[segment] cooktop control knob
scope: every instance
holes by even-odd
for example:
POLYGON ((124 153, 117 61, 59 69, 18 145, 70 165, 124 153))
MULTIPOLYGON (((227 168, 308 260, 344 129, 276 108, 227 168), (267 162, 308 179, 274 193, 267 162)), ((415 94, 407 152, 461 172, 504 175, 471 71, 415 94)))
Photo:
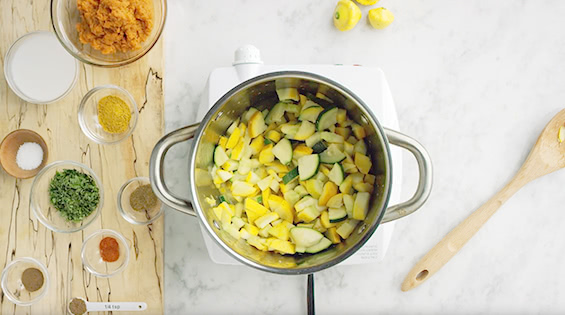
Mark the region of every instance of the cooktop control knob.
POLYGON ((242 64, 264 64, 261 60, 260 51, 255 46, 251 45, 245 45, 240 47, 235 51, 234 58, 234 66, 242 64))

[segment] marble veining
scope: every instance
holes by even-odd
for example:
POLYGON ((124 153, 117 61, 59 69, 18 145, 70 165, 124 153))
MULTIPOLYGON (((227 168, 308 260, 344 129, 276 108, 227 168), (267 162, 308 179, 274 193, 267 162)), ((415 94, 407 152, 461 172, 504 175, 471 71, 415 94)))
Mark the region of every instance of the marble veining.
MULTIPOLYGON (((435 168, 435 181, 431 198, 417 213, 398 221, 388 253, 381 264, 336 267, 316 274, 316 306, 319 314, 440 314, 563 313, 565 309, 564 279, 565 239, 562 226, 565 221, 563 185, 565 172, 561 171, 539 179, 525 187, 504 205, 451 262, 425 284, 409 292, 400 292, 400 284, 411 267, 448 232, 504 185, 521 164, 546 122, 565 105, 565 38, 562 31, 565 27, 565 1, 450 1, 382 0, 376 5, 387 7, 397 16, 391 27, 383 31, 371 29, 366 20, 367 8, 362 7, 364 16, 355 29, 346 33, 337 32, 330 22, 335 1, 290 0, 281 2, 253 0, 222 1, 170 0, 165 39, 166 43, 165 91, 166 95, 166 129, 170 131, 193 122, 209 72, 216 67, 231 65, 235 48, 250 43, 261 49, 263 60, 270 64, 361 64, 381 67, 387 76, 397 107, 402 131, 420 140, 432 155, 435 168)), ((168 209, 166 213, 165 276, 165 310, 167 314, 306 314, 306 277, 270 275, 246 267, 216 265, 209 259, 196 219, 168 209)), ((187 154, 189 145, 185 144, 172 149, 167 160, 168 184, 179 194, 187 194, 187 154)), ((416 186, 416 165, 410 155, 405 155, 403 194, 407 198, 416 186)))

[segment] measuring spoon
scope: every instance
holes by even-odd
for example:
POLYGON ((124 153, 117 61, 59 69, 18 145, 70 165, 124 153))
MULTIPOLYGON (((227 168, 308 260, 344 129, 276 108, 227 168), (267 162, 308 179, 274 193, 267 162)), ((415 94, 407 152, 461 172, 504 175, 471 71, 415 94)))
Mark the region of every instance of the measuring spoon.
POLYGON ((560 127, 565 126, 565 110, 561 110, 549 122, 543 130, 523 165, 510 182, 482 206, 474 212, 450 232, 418 262, 406 277, 401 287, 402 291, 407 291, 416 287, 428 279, 449 261, 504 203, 526 184, 535 179, 561 169, 565 167, 565 142, 561 143, 558 138, 560 127))
MULTIPOLYGON (((80 297, 76 297, 76 299, 79 299, 85 302, 87 312, 104 311, 143 311, 147 309, 147 304, 143 302, 87 302, 84 298, 80 297)), ((68 301, 68 310, 70 314, 75 314, 70 311, 70 304, 73 299, 68 301)))

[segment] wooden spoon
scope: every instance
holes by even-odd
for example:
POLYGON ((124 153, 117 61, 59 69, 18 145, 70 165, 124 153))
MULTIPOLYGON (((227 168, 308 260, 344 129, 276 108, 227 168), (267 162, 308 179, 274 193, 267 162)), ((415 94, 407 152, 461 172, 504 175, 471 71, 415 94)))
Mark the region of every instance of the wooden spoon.
POLYGON ((524 185, 535 179, 565 167, 565 143, 560 143, 558 137, 560 127, 565 126, 565 110, 561 110, 545 127, 524 163, 512 180, 488 201, 474 212, 450 232, 416 264, 406 277, 401 287, 402 291, 407 291, 419 285, 428 279, 449 261, 501 206, 505 202, 524 185))

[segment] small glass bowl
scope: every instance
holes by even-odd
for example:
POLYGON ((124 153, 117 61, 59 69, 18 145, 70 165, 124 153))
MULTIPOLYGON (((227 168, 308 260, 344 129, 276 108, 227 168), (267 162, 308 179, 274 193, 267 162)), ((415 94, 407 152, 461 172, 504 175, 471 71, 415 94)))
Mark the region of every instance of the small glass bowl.
POLYGON ((119 67, 133 62, 141 58, 154 47, 163 31, 167 14, 167 0, 151 0, 154 12, 153 17, 153 27, 149 36, 141 45, 139 49, 133 51, 110 54, 103 54, 99 51, 93 48, 88 44, 83 44, 80 40, 76 25, 81 22, 81 16, 78 10, 76 0, 51 0, 50 8, 52 25, 57 37, 66 50, 73 56, 80 61, 87 64, 103 67, 119 67))
POLYGON ((44 226, 53 231, 63 233, 70 233, 82 230, 97 218, 103 205, 104 196, 102 183, 99 178, 92 169, 80 163, 72 161, 56 161, 44 167, 36 176, 32 184, 30 194, 30 207, 38 219, 44 226), (50 184, 57 171, 62 171, 66 169, 75 169, 80 172, 88 174, 93 178, 99 190, 100 199, 97 208, 87 217, 80 222, 67 221, 53 206, 50 200, 49 189, 50 184))
POLYGON ((131 94, 124 89, 114 85, 104 85, 92 89, 82 98, 78 111, 78 119, 80 127, 83 132, 87 137, 96 142, 102 144, 113 144, 121 142, 130 136, 135 128, 138 117, 138 112, 137 105, 131 94), (125 132, 117 134, 113 134, 105 131, 99 122, 98 117, 98 103, 102 97, 113 95, 119 97, 126 102, 130 108, 131 116, 128 128, 125 132))
POLYGON ((162 205, 159 199, 157 199, 157 205, 150 210, 138 211, 133 209, 130 204, 130 197, 134 190, 143 185, 151 184, 149 178, 143 177, 137 177, 129 180, 123 184, 118 193, 117 198, 117 204, 119 212, 125 220, 133 224, 142 225, 146 225, 152 223, 162 215, 163 211, 162 205))
POLYGON ((102 229, 90 235, 83 243, 81 254, 82 261, 85 269, 97 277, 108 278, 113 276, 122 271, 127 265, 129 261, 129 246, 127 241, 120 233, 107 229, 102 229), (100 255, 99 242, 106 237, 113 237, 119 243, 119 258, 114 262, 105 262, 100 255))
POLYGON ((15 304, 22 306, 29 306, 40 300, 47 292, 49 287, 49 276, 46 267, 36 259, 29 257, 24 257, 16 259, 6 266, 1 275, 1 284, 2 290, 8 299, 15 304), (44 281, 43 285, 39 290, 32 292, 26 290, 21 280, 22 274, 27 268, 38 268, 43 274, 44 281))

